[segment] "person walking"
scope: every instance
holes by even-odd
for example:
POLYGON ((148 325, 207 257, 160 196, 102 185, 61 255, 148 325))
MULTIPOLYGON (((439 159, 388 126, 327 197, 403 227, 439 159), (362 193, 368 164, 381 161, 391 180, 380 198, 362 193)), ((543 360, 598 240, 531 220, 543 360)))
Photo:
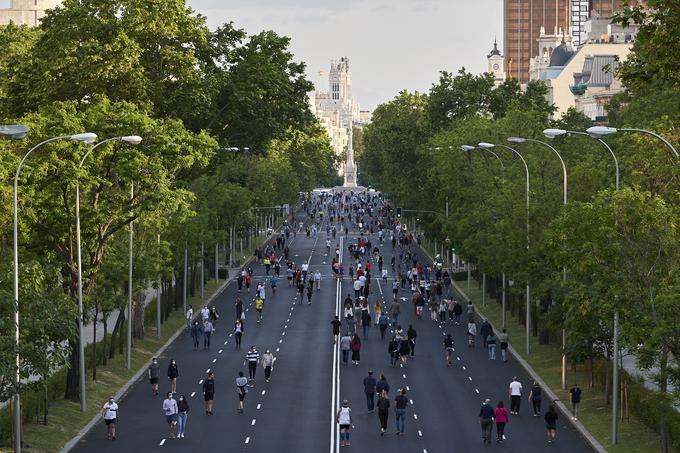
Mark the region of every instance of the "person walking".
POLYGON ((340 317, 336 315, 330 324, 332 325, 333 344, 337 343, 340 332, 341 322, 339 318, 340 317))
POLYGON ((193 326, 191 328, 191 334, 193 342, 193 346, 194 350, 198 350, 199 347, 200 337, 202 333, 202 327, 198 320, 197 320, 193 322, 193 326))
POLYGON ((415 353, 415 350, 417 333, 416 331, 410 323, 407 332, 407 338, 410 351, 410 357, 414 357, 415 353))
POLYGON ((219 313, 215 305, 212 305, 210 309, 209 315, 209 319, 212 324, 213 328, 213 332, 215 330, 217 321, 219 318, 219 313))
POLYGON ((576 384, 569 390, 573 416, 572 417, 573 420, 578 420, 580 401, 581 403, 581 390, 578 384, 576 384))
MULTIPOLYGON (((379 397, 377 402, 379 422, 380 422, 380 435, 384 436, 387 431, 387 427, 389 415, 390 401, 385 390, 384 390, 379 393, 379 397)), ((385 376, 381 376, 382 379, 385 376)))
POLYGON ((386 331, 388 327, 389 320, 386 314, 385 313, 381 313, 379 318, 378 319, 378 324, 380 331, 381 339, 385 341, 386 335, 386 331))
POLYGON ((362 310, 361 315, 361 321, 364 339, 367 339, 369 330, 371 326, 372 322, 372 320, 371 316, 368 311, 369 310, 362 310))
POLYGON ((340 339, 340 348, 342 356, 342 360, 345 365, 348 365, 348 362, 351 349, 352 338, 347 331, 340 339))
POLYGON ((236 315, 236 319, 238 319, 242 320, 245 318, 244 313, 244 306, 242 301, 240 297, 237 297, 235 301, 236 315))
POLYGON ((246 355, 246 359, 244 365, 248 364, 249 378, 249 383, 252 385, 255 379, 257 366, 260 356, 259 352, 257 350, 255 345, 252 345, 248 351, 246 355))
POLYGON ((366 397, 368 412, 371 413, 374 411, 375 401, 375 397, 377 381, 373 375, 373 371, 368 370, 368 375, 363 379, 364 390, 366 397))
POLYGON ((236 319, 234 327, 235 349, 237 350, 241 349, 242 337, 244 333, 244 327, 243 323, 241 319, 236 319))
POLYGON ((516 415, 520 414, 519 413, 521 401, 522 388, 522 384, 519 382, 517 377, 515 376, 512 381, 509 385, 509 395, 511 400, 511 404, 510 413, 516 415))
POLYGON ((503 401, 499 401, 496 408, 494 412, 494 416, 496 424, 497 435, 496 442, 501 444, 505 439, 504 433, 506 424, 509 420, 509 416, 507 410, 504 406, 503 401))
POLYGON ((110 396, 107 402, 103 406, 101 413, 103 419, 107 428, 107 440, 116 440, 116 426, 118 415, 119 408, 117 404, 114 399, 114 396, 110 396))
POLYGON ((179 375, 178 367, 174 359, 171 359, 169 364, 167 373, 169 380, 170 386, 170 390, 173 394, 176 393, 176 382, 179 375))
POLYGON ((189 409, 189 405, 184 395, 180 395, 177 403, 178 409, 178 438, 184 438, 188 416, 189 409))
POLYGON ((158 395, 159 375, 160 369, 157 358, 155 356, 148 368, 148 376, 151 387, 152 394, 156 396, 158 395))
POLYGON ((202 390, 204 397, 205 411, 207 415, 213 415, 213 405, 215 389, 214 373, 212 371, 207 374, 207 377, 204 381, 202 385, 202 390))
POLYGON ((397 299, 393 300, 393 301, 390 306, 389 313, 392 320, 392 324, 394 328, 398 323, 398 319, 400 314, 400 304, 397 299))
POLYGON ((528 397, 529 402, 532 404, 533 412, 534 417, 537 417, 541 415, 542 390, 537 381, 534 381, 528 397))
POLYGON ((261 363, 264 369, 265 382, 270 382, 271 374, 275 358, 269 349, 266 349, 264 353, 261 358, 261 363))
POLYGON ((358 366, 360 361, 360 352, 362 344, 358 334, 355 333, 352 339, 351 344, 352 358, 352 362, 353 364, 358 366))
POLYGON ((255 300, 255 307, 256 311, 257 321, 258 325, 262 320, 263 318, 262 314, 264 303, 264 299, 258 296, 255 300))
POLYGON ((244 413, 244 402, 247 391, 248 380, 244 377, 244 373, 240 370, 236 379, 237 392, 239 400, 238 407, 237 411, 240 413, 244 413))
POLYGON ((193 319, 193 306, 192 308, 191 304, 187 310, 185 317, 188 329, 189 328, 191 328, 193 319))
POLYGON ((352 414, 347 400, 346 399, 342 401, 341 408, 337 411, 336 416, 336 421, 339 425, 340 431, 340 446, 342 447, 350 445, 349 438, 350 440, 350 429, 352 425, 352 414))
POLYGON ((491 443, 491 439, 494 416, 494 408, 490 404, 491 400, 487 398, 483 402, 482 406, 480 407, 479 416, 480 424, 482 432, 483 439, 483 443, 491 443))
POLYGON ((377 325, 379 319, 382 314, 382 307, 379 299, 376 299, 376 300, 373 306, 373 315, 375 320, 375 324, 377 325))
POLYGON ((387 395, 388 394, 390 389, 389 384, 386 378, 383 374, 381 374, 379 380, 377 381, 376 388, 376 393, 379 395, 383 393, 384 391, 387 395))
POLYGON ((494 333, 492 329, 486 339, 487 346, 488 350, 488 354, 489 360, 496 360, 496 346, 497 338, 494 333))
POLYGON ((476 324, 475 324, 473 320, 469 322, 468 321, 467 333, 468 341, 468 345, 471 349, 475 347, 475 339, 477 332, 476 324))
POLYGON ((487 340, 492 330, 491 326, 488 320, 484 320, 484 321, 481 326, 479 332, 481 337, 482 337, 483 342, 483 346, 486 350, 487 346, 487 340))
POLYGON ((501 357, 503 362, 507 362, 508 339, 508 334, 505 328, 503 328, 501 333, 499 333, 497 341, 501 344, 500 345, 501 357))
POLYGON ((399 359, 399 350, 400 352, 399 343, 394 335, 390 341, 389 340, 388 347, 388 352, 390 356, 390 358, 391 366, 395 366, 397 362, 399 359))
POLYGON ((453 354, 454 350, 453 339, 450 333, 448 334, 447 334, 443 342, 443 343, 445 350, 445 354, 446 358, 447 366, 451 366, 453 362, 453 354))
POLYGON ((547 411, 544 416, 545 425, 547 431, 548 443, 551 444, 555 442, 557 427, 556 429, 558 417, 554 404, 550 404, 547 411))
POLYGON ((456 301, 454 301, 453 311, 454 313, 455 325, 460 325, 460 319, 462 315, 462 308, 461 304, 456 301))
POLYGON ((399 392, 395 399, 395 407, 396 427, 397 435, 405 435, 405 429, 406 409, 409 402, 406 396, 407 390, 403 387, 399 392))
POLYGON ((177 422, 178 406, 176 401, 173 397, 173 392, 167 392, 166 398, 163 402, 162 408, 165 414, 166 422, 168 425, 168 438, 173 439, 175 438, 175 427, 177 422))
POLYGON ((213 325, 211 321, 207 320, 204 324, 203 328, 204 336, 204 350, 206 350, 210 349, 211 341, 211 337, 213 330, 213 325))

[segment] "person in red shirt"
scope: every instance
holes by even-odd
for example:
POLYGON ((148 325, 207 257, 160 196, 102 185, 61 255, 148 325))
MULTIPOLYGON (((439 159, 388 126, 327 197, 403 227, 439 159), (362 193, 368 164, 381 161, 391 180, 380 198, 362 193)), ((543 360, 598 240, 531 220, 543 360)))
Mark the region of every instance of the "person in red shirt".
POLYGON ((504 439, 504 431, 506 423, 509 421, 509 416, 507 410, 504 406, 503 401, 499 401, 496 408, 494 412, 496 424, 497 432, 497 436, 496 443, 502 443, 504 439))

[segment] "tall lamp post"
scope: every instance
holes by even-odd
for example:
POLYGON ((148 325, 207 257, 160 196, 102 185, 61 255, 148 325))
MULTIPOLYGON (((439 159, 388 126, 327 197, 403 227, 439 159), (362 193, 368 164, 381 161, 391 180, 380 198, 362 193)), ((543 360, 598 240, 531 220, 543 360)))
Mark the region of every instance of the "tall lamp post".
MULTIPOLYGON (((511 137, 507 140, 512 143, 520 143, 531 142, 540 144, 550 149, 558 158, 561 164, 563 175, 563 205, 566 206, 568 198, 568 180, 566 166, 560 153, 553 147, 549 144, 543 141, 534 139, 518 137, 511 137)), ((566 330, 562 328, 562 388, 566 389, 566 354, 565 350, 566 346, 566 330)), ((563 269, 563 279, 566 279, 566 269, 563 269)))
MULTIPOLYGON (((85 364, 84 355, 83 326, 83 315, 82 270, 81 245, 80 206, 80 197, 79 182, 80 178, 78 176, 76 184, 76 235, 77 253, 78 275, 78 302, 79 314, 78 318, 79 340, 79 346, 80 408, 83 413, 86 409, 85 364)), ((84 162, 93 151, 100 146, 109 142, 116 141, 121 141, 135 145, 140 144, 143 138, 136 136, 121 136, 104 140, 91 147, 80 160, 78 170, 82 169, 84 162)))
MULTIPOLYGON (((16 351, 15 358, 16 364, 15 381, 17 388, 14 398, 15 410, 14 409, 15 425, 15 453, 21 452, 21 427, 20 404, 20 395, 18 389, 20 382, 19 328, 19 284, 18 251, 18 185, 20 173, 26 160, 35 150, 44 145, 51 142, 61 140, 71 140, 86 143, 91 143, 95 141, 97 136, 93 133, 82 133, 80 134, 62 136, 48 139, 41 142, 36 145, 27 152, 21 160, 16 171, 14 179, 13 196, 13 243, 14 265, 14 293, 15 343, 16 351)), ((27 128, 24 135, 28 132, 27 128)))
MULTIPOLYGON (((618 444, 618 420, 617 416, 618 408, 619 366, 619 349, 618 345, 619 327, 619 313, 616 309, 614 316, 613 345, 614 354, 613 367, 613 380, 612 391, 613 395, 612 402, 612 445, 618 444)), ((658 139, 668 147, 675 158, 680 160, 680 156, 675 148, 665 138, 654 132, 642 129, 632 128, 626 128, 620 129, 608 127, 601 127, 597 126, 587 129, 587 134, 605 144, 601 137, 615 133, 620 131, 625 132, 638 132, 653 136, 658 139)), ((618 176, 617 178, 617 191, 618 189, 618 176)))
MULTIPOLYGON (((515 149, 503 144, 480 143, 479 147, 487 149, 495 147, 499 147, 510 150, 512 152, 521 159, 525 169, 526 181, 526 242, 527 252, 530 248, 530 177, 527 163, 521 154, 515 149)), ((530 299, 531 301, 530 284, 529 280, 527 277, 526 290, 526 353, 530 354, 530 328, 531 322, 530 299)), ((503 313, 505 313, 505 307, 503 307, 503 313)), ((504 324, 502 328, 506 328, 504 324)))

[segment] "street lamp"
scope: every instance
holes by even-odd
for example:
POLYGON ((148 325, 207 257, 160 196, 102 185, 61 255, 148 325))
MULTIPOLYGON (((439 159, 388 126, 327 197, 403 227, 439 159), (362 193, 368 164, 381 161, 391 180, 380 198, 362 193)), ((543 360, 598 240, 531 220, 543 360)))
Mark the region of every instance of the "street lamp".
MULTIPOLYGON (((618 343, 619 329, 619 313, 617 309, 614 314, 613 349, 614 354, 612 391, 613 395, 612 404, 612 445, 617 444, 618 438, 618 420, 617 415, 618 403, 619 353, 618 343)), ((587 134, 594 138, 598 138, 602 142, 601 137, 609 135, 621 131, 639 132, 655 137, 664 143, 671 151, 677 160, 680 156, 675 148, 668 141, 658 134, 648 130, 633 128, 618 128, 596 126, 587 129, 587 134)))
POLYGON ((499 155, 490 149, 479 146, 478 146, 463 145, 459 148, 464 151, 481 150, 486 151, 493 155, 499 162, 503 171, 505 170, 505 167, 499 155))
MULTIPOLYGON (((562 167, 563 175, 563 204, 566 205, 568 197, 568 183, 566 166, 560 153, 556 149, 546 142, 540 140, 518 137, 511 137, 506 140, 512 143, 521 143, 530 142, 542 144, 550 149, 559 159, 562 167)), ((562 328, 562 388, 566 389, 566 355, 565 351, 566 345, 566 330, 562 328)), ((566 280, 566 268, 563 268, 563 279, 566 280)))
MULTIPOLYGON (((477 145, 481 148, 488 149, 495 147, 499 147, 510 150, 512 152, 521 159, 525 169, 526 181, 526 233, 527 251, 529 251, 530 245, 530 179, 528 166, 524 158, 517 150, 507 145, 486 143, 482 142, 477 145)), ((527 276, 526 293, 526 351, 528 355, 530 352, 530 322, 531 318, 530 291, 530 286, 529 279, 527 276)), ((502 327, 505 328, 505 306, 502 307, 503 317, 502 327)))
POLYGON ((0 135, 3 135, 11 139, 17 140, 25 138, 29 131, 29 127, 24 125, 0 125, 0 135))
MULTIPOLYGON (((16 367, 15 376, 15 380, 17 388, 14 398, 15 410, 14 409, 15 423, 15 452, 21 452, 21 427, 20 404, 20 394, 18 389, 20 382, 19 329, 19 290, 18 245, 18 185, 20 173, 26 160, 35 150, 44 145, 51 142, 61 140, 68 140, 77 141, 85 143, 91 143, 95 141, 97 137, 95 133, 83 133, 79 134, 56 137, 45 140, 32 147, 22 158, 15 173, 13 191, 13 235, 14 275, 13 290, 14 294, 15 342, 16 351, 15 356, 16 367)), ((2 134, 20 138, 28 133, 27 129, 16 129, 12 132, 2 134)))
POLYGON ((618 128, 598 126, 587 128, 586 132, 594 138, 599 138, 619 132, 638 132, 653 136, 663 142, 671 151, 676 159, 680 159, 680 155, 673 145, 660 135, 654 132, 637 128, 618 128))
POLYGON ((588 136, 595 139, 601 143, 609 152, 614 160, 616 175, 616 182, 615 187, 618 192, 620 185, 620 176, 619 163, 616 155, 611 148, 600 136, 587 133, 583 132, 573 131, 569 131, 561 129, 544 129, 543 134, 548 138, 554 138, 558 136, 562 136, 566 134, 571 134, 575 135, 588 136))
MULTIPOLYGON (((76 234, 77 252, 78 274, 78 302, 79 314, 78 318, 79 340, 79 362, 80 384, 80 408, 83 413, 86 409, 85 367, 84 353, 83 330, 83 315, 82 270, 81 247, 80 208, 79 176, 76 181, 76 234)), ((142 138, 138 136, 121 136, 104 140, 91 147, 80 160, 78 170, 81 170, 86 159, 95 149, 104 144, 113 141, 122 141, 134 145, 141 143, 142 138)))

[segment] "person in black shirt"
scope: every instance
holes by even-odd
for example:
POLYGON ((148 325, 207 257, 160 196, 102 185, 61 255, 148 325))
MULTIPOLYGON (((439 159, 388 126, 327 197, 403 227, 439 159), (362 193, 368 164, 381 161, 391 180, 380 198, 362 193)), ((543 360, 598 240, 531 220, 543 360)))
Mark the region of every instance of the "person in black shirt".
POLYGON ((406 396, 406 389, 402 388, 399 393, 395 400, 395 408, 397 435, 404 434, 405 414, 408 403, 408 399, 406 396))
POLYGON ((487 443, 491 444, 491 439, 493 423, 494 413, 494 408, 490 404, 490 399, 485 399, 480 409, 479 414, 480 423, 483 435, 483 443, 487 443))
POLYGON ((212 415, 212 409, 214 397, 215 390, 214 373, 210 372, 207 377, 203 384, 202 390, 204 395, 206 414, 212 415))
POLYGON ((380 422, 380 431, 381 437, 386 433, 389 413, 390 401, 387 396, 387 392, 383 390, 380 394, 379 398, 377 402, 379 420, 380 422))
POLYGON ((531 389, 529 395, 528 399, 531 403, 533 407, 534 417, 540 416, 541 411, 542 393, 542 389, 539 385, 537 381, 534 381, 531 389))
POLYGON ((338 316, 335 316, 333 320, 331 321, 333 336, 333 344, 336 344, 339 336, 341 323, 338 316))
POLYGON ((548 443, 551 444, 555 441, 556 435, 556 425, 558 418, 557 413, 553 404, 550 404, 548 410, 545 415, 544 418, 547 431, 548 443))
POLYGON ((578 420, 579 407, 581 398, 581 390, 578 384, 576 384, 569 391, 571 398, 572 409, 573 415, 572 420, 578 420))

